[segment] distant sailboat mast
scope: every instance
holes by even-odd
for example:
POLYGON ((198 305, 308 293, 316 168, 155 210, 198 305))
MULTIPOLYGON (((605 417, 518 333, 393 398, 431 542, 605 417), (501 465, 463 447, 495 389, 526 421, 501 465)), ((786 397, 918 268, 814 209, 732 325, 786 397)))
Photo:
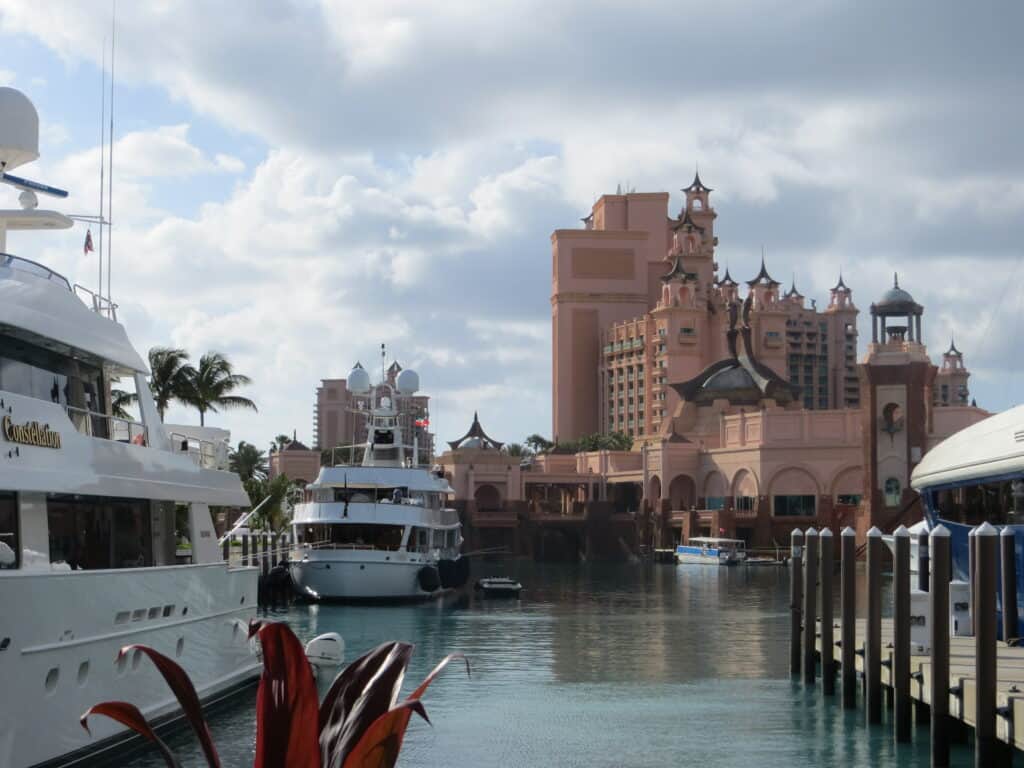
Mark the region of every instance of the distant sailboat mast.
POLYGON ((103 290, 104 232, 104 190, 106 154, 105 147, 106 135, 105 131, 106 111, 106 38, 104 38, 103 44, 101 74, 101 118, 100 122, 101 132, 100 140, 101 158, 99 193, 98 240, 98 274, 97 293, 102 299, 103 290))
POLYGON ((111 39, 111 69, 110 92, 109 147, 108 158, 107 223, 109 229, 107 239, 107 302, 113 308, 111 281, 112 249, 112 193, 113 171, 114 135, 114 93, 115 71, 116 31, 116 0, 112 0, 111 39))

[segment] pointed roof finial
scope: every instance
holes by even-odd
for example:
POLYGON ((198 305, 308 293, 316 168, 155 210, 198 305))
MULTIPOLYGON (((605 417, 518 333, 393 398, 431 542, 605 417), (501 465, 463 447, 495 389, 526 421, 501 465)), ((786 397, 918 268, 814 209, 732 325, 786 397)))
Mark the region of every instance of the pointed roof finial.
POLYGON ((945 354, 960 357, 962 357, 962 353, 956 348, 953 334, 951 332, 951 340, 949 348, 945 354))
POLYGON ((734 287, 739 284, 732 278, 730 274, 728 264, 724 275, 718 282, 718 286, 727 286, 734 287))
POLYGON ((899 288, 898 277, 898 273, 894 272, 894 288, 899 288))
POLYGON ((680 191, 696 193, 713 191, 713 189, 704 185, 699 176, 699 171, 695 164, 695 175, 693 180, 689 186, 680 191))
POLYGON ((765 260, 765 249, 762 244, 762 253, 760 269, 759 273, 751 280, 747 281, 748 286, 759 285, 779 286, 778 281, 774 280, 767 272, 765 260))
POLYGON ((837 284, 830 290, 835 291, 849 291, 849 288, 845 284, 843 278, 842 267, 840 267, 839 272, 839 278, 837 284))

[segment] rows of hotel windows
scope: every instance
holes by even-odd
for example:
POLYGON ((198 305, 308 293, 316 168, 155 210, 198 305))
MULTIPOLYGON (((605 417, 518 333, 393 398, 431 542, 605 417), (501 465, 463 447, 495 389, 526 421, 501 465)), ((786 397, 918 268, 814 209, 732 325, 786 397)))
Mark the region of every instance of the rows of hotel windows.
MULTIPOLYGON (((47 519, 49 535, 50 563, 65 563, 70 570, 89 570, 148 566, 153 564, 150 502, 144 500, 118 499, 51 494, 47 498, 47 519)), ((21 548, 16 493, 0 492, 0 540, 6 547, 1 549, 0 568, 20 568, 21 548)))

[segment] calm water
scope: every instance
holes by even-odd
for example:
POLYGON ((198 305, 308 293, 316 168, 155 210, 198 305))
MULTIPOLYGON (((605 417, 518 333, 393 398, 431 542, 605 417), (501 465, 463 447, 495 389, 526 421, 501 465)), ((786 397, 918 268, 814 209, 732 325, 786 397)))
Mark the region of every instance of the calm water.
MULTIPOLYGON (((339 631, 346 640, 348 661, 384 640, 401 639, 417 644, 406 687, 411 690, 443 655, 459 649, 471 657, 472 677, 454 665, 435 681, 424 700, 434 726, 413 720, 399 764, 408 768, 443 766, 699 766, 703 768, 799 765, 867 767, 928 765, 927 728, 915 732, 915 744, 894 748, 889 727, 864 728, 862 709, 845 712, 831 702, 822 706, 820 688, 808 692, 788 677, 788 569, 717 568, 705 566, 625 565, 546 566, 516 562, 478 567, 481 574, 514 575, 527 587, 520 602, 464 598, 442 603, 396 607, 298 606, 275 617, 288 620, 303 641, 325 631, 339 631)), ((252 765, 254 695, 213 717, 211 723, 225 766, 252 765)), ((204 765, 189 731, 171 739, 186 765, 204 765)), ((160 759, 148 754, 129 764, 135 768, 161 767, 160 759)), ((970 765, 971 754, 962 748, 953 758, 970 765)))

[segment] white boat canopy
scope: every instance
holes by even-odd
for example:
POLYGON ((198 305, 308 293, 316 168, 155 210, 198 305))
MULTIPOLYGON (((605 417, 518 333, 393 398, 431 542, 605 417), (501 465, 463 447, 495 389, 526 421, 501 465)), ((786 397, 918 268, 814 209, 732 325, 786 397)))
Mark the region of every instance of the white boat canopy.
POLYGON ((1018 474, 1024 475, 1024 404, 989 417, 954 434, 929 451, 915 469, 911 478, 911 486, 918 491, 939 486, 947 486, 970 480, 1018 474))
POLYGON ((128 370, 148 374, 148 367, 131 344, 123 327, 118 323, 91 310, 73 293, 71 287, 64 278, 39 265, 0 255, 0 324, 9 332, 26 332, 39 337, 41 345, 53 348, 59 344, 90 354, 128 370))

